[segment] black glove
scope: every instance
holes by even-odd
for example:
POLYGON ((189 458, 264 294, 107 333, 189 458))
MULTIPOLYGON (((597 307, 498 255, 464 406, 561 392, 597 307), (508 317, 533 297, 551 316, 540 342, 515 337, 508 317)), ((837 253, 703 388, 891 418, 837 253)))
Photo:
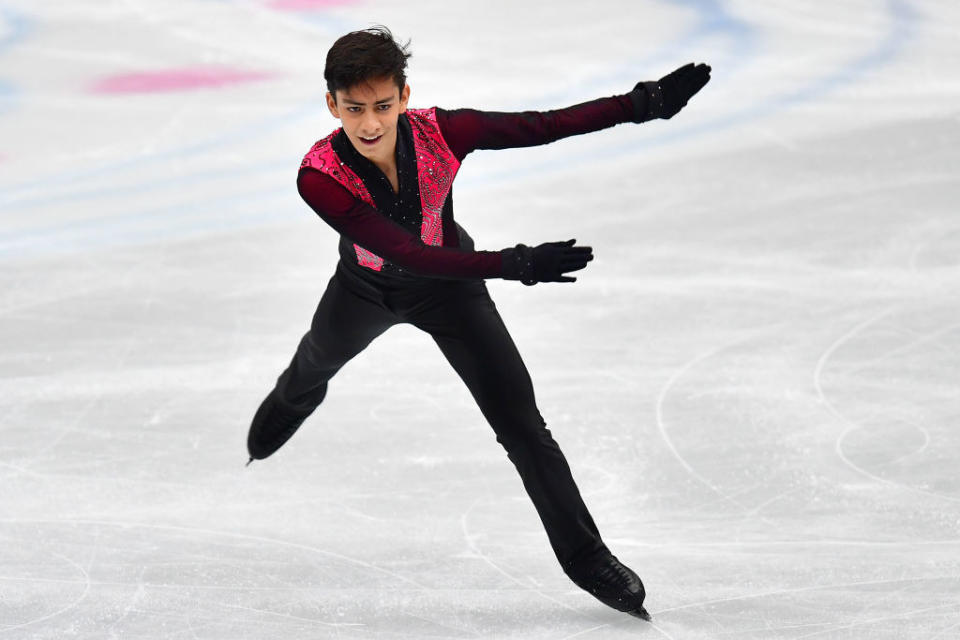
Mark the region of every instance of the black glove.
POLYGON ((656 118, 670 119, 684 107, 692 96, 696 94, 710 79, 711 66, 704 64, 689 63, 666 75, 656 82, 639 82, 629 94, 634 107, 634 122, 642 122, 656 118))
POLYGON ((533 285, 539 282, 575 282, 576 278, 564 276, 564 273, 583 269, 593 259, 592 248, 588 246, 574 246, 575 238, 564 242, 548 242, 533 248, 520 244, 513 248, 504 249, 501 253, 503 257, 503 279, 520 280, 526 285, 533 285))

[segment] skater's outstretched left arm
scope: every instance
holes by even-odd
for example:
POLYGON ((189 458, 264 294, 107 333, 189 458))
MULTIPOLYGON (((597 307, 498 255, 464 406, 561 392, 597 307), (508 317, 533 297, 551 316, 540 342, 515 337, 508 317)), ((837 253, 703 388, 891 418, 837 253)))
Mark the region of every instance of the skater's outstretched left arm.
POLYGON ((567 137, 596 131, 629 122, 638 123, 657 118, 670 119, 709 81, 711 66, 690 63, 654 81, 640 82, 629 93, 593 100, 558 110, 511 112, 482 111, 473 109, 437 110, 438 123, 445 140, 460 161, 473 150, 515 148, 541 145, 567 137))

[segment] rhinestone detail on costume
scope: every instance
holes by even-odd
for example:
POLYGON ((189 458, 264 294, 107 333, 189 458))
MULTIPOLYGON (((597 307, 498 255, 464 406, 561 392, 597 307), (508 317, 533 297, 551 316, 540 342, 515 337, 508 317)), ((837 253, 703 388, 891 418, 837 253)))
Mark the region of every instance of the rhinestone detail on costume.
MULTIPOLYGON (((426 109, 409 109, 405 112, 411 125, 418 176, 422 215, 420 234, 423 242, 428 245, 441 246, 443 241, 442 224, 442 209, 460 165, 457 159, 443 138, 436 120, 436 108, 426 109)), ((340 160, 331 144, 333 137, 339 133, 339 129, 314 144, 301 163, 301 168, 310 167, 329 175, 356 197, 372 207, 377 208, 372 197, 359 176, 340 160)), ((384 259, 354 243, 359 265, 379 271, 383 268, 384 259)))

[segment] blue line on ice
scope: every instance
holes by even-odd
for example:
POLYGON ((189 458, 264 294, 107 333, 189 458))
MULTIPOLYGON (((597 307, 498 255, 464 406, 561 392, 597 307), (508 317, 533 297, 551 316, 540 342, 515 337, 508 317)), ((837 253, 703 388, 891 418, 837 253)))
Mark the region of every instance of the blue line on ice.
MULTIPOLYGON (((0 55, 4 55, 7 51, 21 41, 31 30, 32 24, 26 16, 4 5, 0 5, 0 21, 6 27, 0 36, 0 55)), ((0 115, 13 110, 16 105, 20 90, 12 84, 0 78, 0 115)))
MULTIPOLYGON (((0 234, 0 253, 7 258, 49 252, 57 249, 88 248, 122 245, 192 234, 228 226, 235 229, 245 224, 254 226, 278 221, 276 209, 252 214, 189 218, 167 229, 158 229, 154 217, 161 214, 166 221, 176 220, 186 211, 221 211, 228 200, 219 196, 183 205, 176 205, 148 213, 140 210, 113 216, 49 225, 36 229, 0 234)), ((627 156, 650 148, 751 122, 798 103, 815 100, 838 88, 852 83, 864 75, 896 60, 913 34, 919 15, 907 0, 887 0, 887 15, 891 28, 876 45, 862 55, 797 89, 729 114, 687 126, 673 127, 640 143, 626 143, 610 147, 608 156, 627 156)), ((308 103, 278 117, 269 118, 190 146, 110 164, 66 177, 66 183, 138 165, 168 161, 176 157, 210 150, 246 135, 249 139, 314 112, 316 104, 308 103)), ((684 4, 693 5, 701 12, 699 21, 682 37, 692 43, 696 38, 711 35, 728 35, 735 48, 744 56, 756 49, 752 28, 728 14, 718 0, 683 0, 684 4)), ((483 177, 463 180, 464 184, 474 185, 496 183, 521 179, 553 169, 570 169, 572 159, 565 157, 532 165, 523 170, 488 174, 483 177)), ((17 202, 18 207, 42 205, 61 199, 75 199, 77 194, 42 197, 30 202, 17 202)), ((79 197, 94 198, 117 192, 117 187, 82 192, 79 197)), ((236 176, 238 170, 210 171, 205 177, 236 176)), ((278 163, 252 165, 242 171, 262 171, 278 163)), ((166 186, 193 180, 190 176, 163 181, 166 186)), ((263 199, 280 195, 272 191, 262 193, 263 199)), ((653 53, 655 57, 667 55, 665 51, 653 53)))
MULTIPOLYGON (((163 152, 133 157, 92 168, 71 172, 64 172, 58 175, 58 184, 62 186, 99 176, 110 175, 123 170, 158 164, 185 156, 192 156, 228 145, 244 139, 252 139, 270 133, 274 129, 316 114, 317 105, 323 103, 322 95, 310 98, 303 104, 280 115, 258 120, 192 144, 173 148, 163 152)), ((49 188, 49 180, 39 179, 12 186, 0 192, 0 205, 14 203, 19 209, 46 205, 58 201, 75 201, 75 192, 44 195, 34 198, 16 198, 21 192, 36 189, 42 192, 49 188)), ((668 45, 652 54, 653 59, 665 58, 679 46, 678 42, 689 42, 708 31, 707 23, 724 24, 730 21, 718 18, 711 14, 698 21, 691 31, 678 40, 670 40, 668 45)), ((305 22, 316 24, 333 34, 348 28, 343 21, 325 12, 304 12, 296 14, 305 22)), ((118 188, 112 186, 86 191, 84 197, 92 197, 116 193, 118 188)), ((555 104, 575 99, 573 92, 567 91, 551 99, 555 104)), ((156 187, 154 181, 133 186, 140 193, 156 187)), ((235 175, 235 170, 225 171, 208 172, 209 177, 235 175)), ((164 185, 179 184, 191 178, 180 177, 165 181, 164 185)), ((695 3, 706 1, 716 4, 715 0, 684 0, 695 3)), ((583 95, 583 87, 578 87, 576 95, 583 95)), ((250 165, 255 169, 264 164, 250 165)), ((126 215, 139 216, 139 212, 126 215)), ((637 67, 631 64, 631 70, 637 67)))

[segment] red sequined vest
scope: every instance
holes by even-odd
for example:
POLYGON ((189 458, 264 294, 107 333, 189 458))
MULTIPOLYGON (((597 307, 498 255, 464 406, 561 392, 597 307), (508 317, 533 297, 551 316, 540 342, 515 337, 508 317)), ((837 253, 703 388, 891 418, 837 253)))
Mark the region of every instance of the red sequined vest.
MULTIPOLYGON (((417 110, 408 108, 405 113, 412 128, 422 212, 421 239, 426 245, 442 246, 442 209, 460 164, 442 136, 436 118, 436 108, 417 110)), ((342 129, 337 129, 325 138, 317 142, 305 156, 300 167, 310 167, 330 176, 349 191, 353 196, 375 208, 375 203, 359 176, 341 161, 333 149, 331 141, 342 129)), ((358 264, 380 272, 384 259, 354 243, 358 264)))

